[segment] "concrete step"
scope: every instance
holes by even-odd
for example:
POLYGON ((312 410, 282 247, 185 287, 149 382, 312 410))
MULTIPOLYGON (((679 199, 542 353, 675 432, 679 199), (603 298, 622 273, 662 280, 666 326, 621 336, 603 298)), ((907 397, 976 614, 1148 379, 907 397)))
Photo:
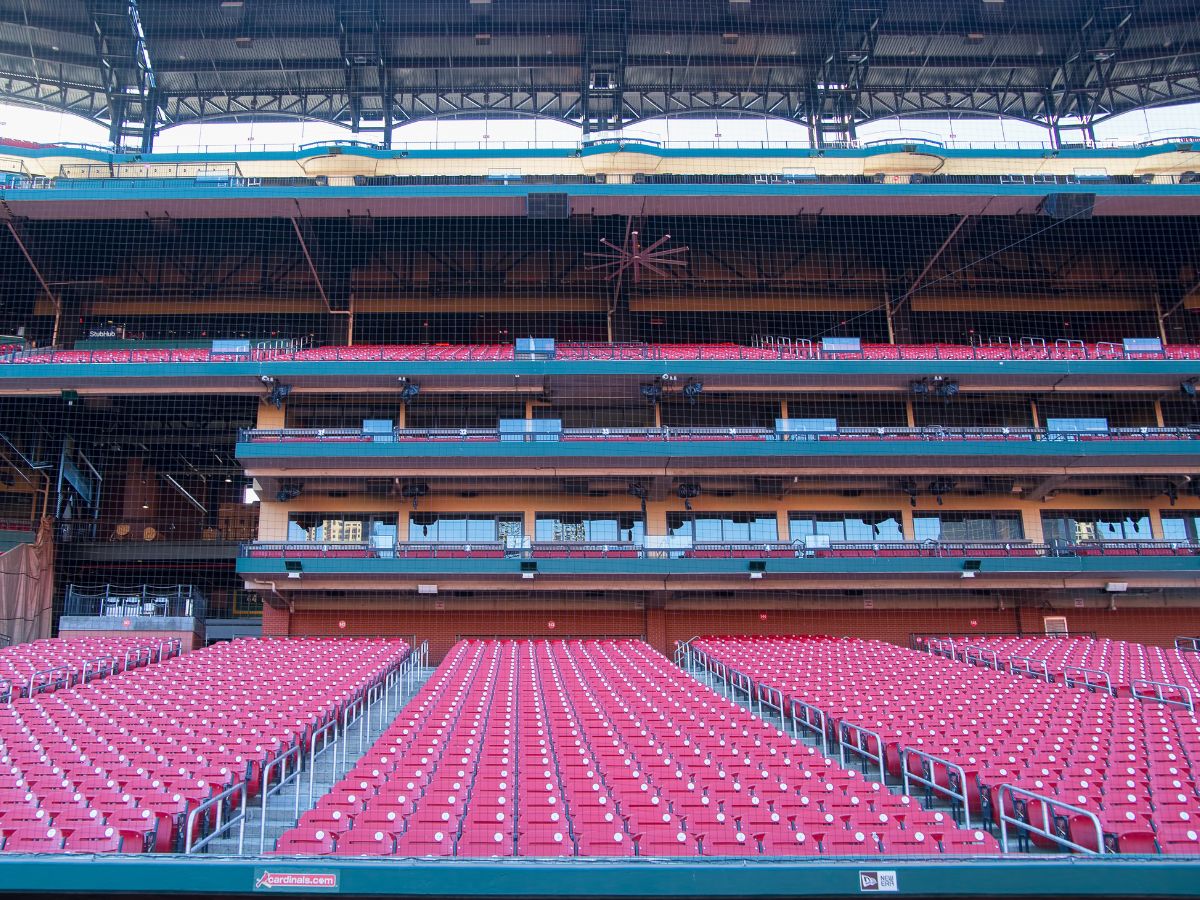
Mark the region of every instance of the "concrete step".
MULTIPOLYGON (((350 771, 388 728, 432 674, 434 667, 423 667, 415 672, 411 686, 404 691, 399 703, 387 710, 382 699, 371 709, 370 728, 366 727, 366 715, 350 725, 347 742, 319 752, 310 770, 307 758, 299 775, 299 798, 297 803, 295 782, 291 782, 267 798, 266 820, 264 829, 261 797, 250 798, 240 855, 259 855, 260 835, 265 853, 272 850, 279 835, 295 825, 300 815, 309 809, 350 771), (310 774, 312 779, 310 800, 310 774)), ((229 831, 206 846, 203 851, 209 855, 239 856, 238 827, 234 825, 229 831)))

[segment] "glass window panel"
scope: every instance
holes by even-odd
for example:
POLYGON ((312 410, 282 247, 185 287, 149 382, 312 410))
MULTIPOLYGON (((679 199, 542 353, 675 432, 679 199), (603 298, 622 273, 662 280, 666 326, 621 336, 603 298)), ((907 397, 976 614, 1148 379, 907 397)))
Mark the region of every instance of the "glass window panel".
POLYGON ((496 540, 496 522, 494 518, 472 517, 467 520, 467 540, 473 542, 490 542, 496 540))
POLYGON ((614 542, 618 540, 618 520, 614 517, 590 518, 587 540, 598 542, 614 542))
POLYGON ((934 516, 914 516, 914 531, 915 539, 919 541, 930 540, 939 540, 942 534, 940 518, 934 516))
POLYGON ((897 516, 890 516, 875 521, 876 539, 886 541, 902 541, 904 538, 901 518, 897 516))
POLYGON ((828 536, 831 541, 842 541, 846 540, 846 532, 845 525, 841 520, 835 521, 818 521, 813 523, 813 533, 819 535, 828 536))
POLYGON ((1168 541, 1185 542, 1191 539, 1188 529, 1188 521, 1182 517, 1169 517, 1163 516, 1162 521, 1163 538, 1168 541))
POLYGON ((749 539, 756 542, 761 541, 775 541, 778 536, 777 520, 773 517, 760 516, 753 518, 750 522, 750 530, 749 539))
POLYGON ((802 541, 807 536, 817 533, 815 530, 816 524, 811 518, 798 518, 794 517, 789 519, 789 531, 790 539, 794 541, 802 541))

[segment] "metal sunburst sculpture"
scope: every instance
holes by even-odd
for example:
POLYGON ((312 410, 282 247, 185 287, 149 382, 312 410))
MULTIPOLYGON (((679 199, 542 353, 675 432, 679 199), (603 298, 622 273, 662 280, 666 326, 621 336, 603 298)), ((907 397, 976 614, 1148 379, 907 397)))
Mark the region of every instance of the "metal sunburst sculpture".
POLYGON ((599 242, 611 252, 586 253, 587 256, 598 258, 604 261, 586 267, 590 270, 609 269, 605 279, 610 281, 623 275, 627 270, 632 270, 633 283, 639 283, 643 269, 666 278, 670 273, 665 267, 686 265, 686 260, 675 258, 680 254, 686 254, 690 248, 683 246, 660 250, 671 239, 671 235, 665 234, 648 246, 642 247, 639 240, 639 231, 629 231, 623 247, 619 247, 602 236, 599 242))

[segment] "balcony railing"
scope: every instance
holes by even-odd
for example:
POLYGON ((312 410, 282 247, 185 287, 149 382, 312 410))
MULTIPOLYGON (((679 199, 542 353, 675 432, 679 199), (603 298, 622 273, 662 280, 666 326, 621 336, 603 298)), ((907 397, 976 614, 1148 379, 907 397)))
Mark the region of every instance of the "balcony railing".
POLYGON ((196 587, 190 585, 156 586, 144 585, 128 587, 108 585, 96 588, 84 588, 68 585, 63 615, 76 616, 125 618, 158 617, 185 617, 204 618, 206 614, 206 598, 196 587))
POLYGON ((801 542, 696 542, 691 547, 654 548, 626 542, 536 542, 517 547, 498 542, 399 542, 389 548, 357 543, 263 542, 243 543, 239 556, 260 559, 549 559, 650 559, 795 558, 799 559, 846 558, 1056 558, 1086 556, 1200 556, 1200 544, 1189 542, 1151 541, 1100 541, 1076 543, 1059 542, 1041 543, 1018 541, 947 542, 929 541, 832 542, 826 547, 810 547, 801 542))
POLYGON ((1092 432, 1068 432, 1026 427, 954 427, 934 426, 912 427, 840 427, 834 430, 815 432, 782 432, 760 427, 688 427, 621 428, 568 428, 552 433, 503 433, 497 428, 398 428, 388 432, 366 432, 359 428, 287 429, 241 429, 238 441, 252 443, 317 443, 498 442, 543 443, 584 441, 616 443, 634 441, 688 442, 693 441, 780 441, 801 442, 834 441, 918 441, 963 442, 981 441, 1034 442, 1200 440, 1200 426, 1116 428, 1092 432))
MULTIPOLYGON (((864 344, 859 351, 829 351, 801 338, 755 337, 753 346, 729 343, 709 344, 673 344, 581 342, 558 342, 553 361, 655 361, 803 361, 810 362, 879 361, 1057 361, 1200 360, 1200 345, 1171 345, 1154 352, 1127 352, 1120 342, 1087 343, 1072 340, 1055 343, 1039 339, 1032 342, 1005 341, 971 345, 944 344, 864 344)), ((505 344, 416 344, 408 345, 369 345, 292 348, 253 345, 245 353, 199 348, 128 347, 99 349, 12 349, 0 355, 0 363, 14 365, 61 364, 111 365, 116 364, 279 362, 466 362, 493 363, 518 361, 513 345, 505 344)))

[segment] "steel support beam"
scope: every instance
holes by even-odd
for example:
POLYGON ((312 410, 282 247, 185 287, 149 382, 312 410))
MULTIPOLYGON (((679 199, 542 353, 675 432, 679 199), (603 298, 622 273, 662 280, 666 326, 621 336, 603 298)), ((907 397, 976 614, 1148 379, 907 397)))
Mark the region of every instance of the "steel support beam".
POLYGON ((625 123, 625 114, 623 98, 626 79, 626 60, 630 26, 630 0, 589 0, 587 11, 584 63, 581 74, 582 78, 580 111, 584 133, 618 129, 625 123))

